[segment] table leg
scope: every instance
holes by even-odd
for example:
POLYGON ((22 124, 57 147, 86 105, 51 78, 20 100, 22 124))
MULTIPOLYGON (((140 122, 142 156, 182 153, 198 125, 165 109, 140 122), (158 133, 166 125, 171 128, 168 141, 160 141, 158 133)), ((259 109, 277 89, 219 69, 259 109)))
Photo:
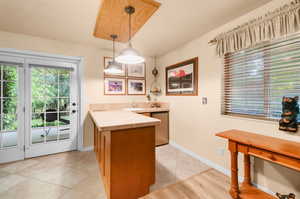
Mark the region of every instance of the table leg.
POLYGON ((231 151, 231 187, 230 192, 231 196, 235 199, 238 199, 239 197, 239 193, 238 176, 238 152, 234 151, 231 151))
POLYGON ((250 186, 251 184, 251 174, 250 159, 250 155, 246 154, 244 154, 244 180, 243 185, 246 186, 250 186))

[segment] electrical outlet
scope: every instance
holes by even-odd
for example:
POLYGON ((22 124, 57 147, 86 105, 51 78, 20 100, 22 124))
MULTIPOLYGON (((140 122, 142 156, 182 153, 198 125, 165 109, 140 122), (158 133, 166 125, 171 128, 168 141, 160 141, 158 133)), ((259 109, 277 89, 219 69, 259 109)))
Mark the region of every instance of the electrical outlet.
POLYGON ((220 156, 224 156, 225 152, 225 149, 221 148, 217 149, 217 154, 220 156))
POLYGON ((206 105, 208 100, 207 101, 207 97, 202 97, 202 104, 205 105, 206 105))

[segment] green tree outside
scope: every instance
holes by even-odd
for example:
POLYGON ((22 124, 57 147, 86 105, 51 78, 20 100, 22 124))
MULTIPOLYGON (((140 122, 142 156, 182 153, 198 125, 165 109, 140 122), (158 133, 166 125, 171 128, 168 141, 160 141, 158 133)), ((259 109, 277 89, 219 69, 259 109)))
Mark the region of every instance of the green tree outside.
MULTIPOLYGON (((69 71, 62 69, 52 69, 40 67, 31 67, 31 81, 32 121, 32 128, 38 127, 49 126, 65 125, 65 123, 56 121, 52 122, 44 122, 40 114, 44 114, 46 110, 50 109, 55 110, 55 113, 61 115, 59 117, 69 121, 69 106, 70 102, 69 95, 70 90, 69 86, 70 76, 69 71)), ((15 131, 17 128, 17 120, 16 116, 17 102, 18 74, 16 66, 11 66, 2 64, 0 67, 1 87, 3 87, 1 94, 1 98, 2 110, 0 106, 2 124, 1 130, 8 131, 15 131)))

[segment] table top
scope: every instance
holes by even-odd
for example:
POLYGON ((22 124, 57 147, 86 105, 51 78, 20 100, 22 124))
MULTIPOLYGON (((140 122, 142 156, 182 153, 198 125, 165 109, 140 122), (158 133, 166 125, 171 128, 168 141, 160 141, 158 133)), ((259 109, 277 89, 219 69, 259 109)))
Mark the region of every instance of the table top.
POLYGON ((228 139, 236 142, 254 147, 259 148, 277 153, 295 158, 300 159, 300 143, 281 139, 273 137, 247 132, 239 130, 230 130, 222 132, 216 134, 216 136, 228 139))

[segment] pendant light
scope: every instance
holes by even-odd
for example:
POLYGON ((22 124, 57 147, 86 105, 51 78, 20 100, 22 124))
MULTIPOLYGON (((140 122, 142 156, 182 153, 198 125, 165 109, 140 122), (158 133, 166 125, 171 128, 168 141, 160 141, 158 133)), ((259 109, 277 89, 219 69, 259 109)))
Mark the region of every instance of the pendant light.
POLYGON ((107 67, 104 71, 105 73, 112 74, 119 74, 123 72, 122 70, 122 66, 121 64, 116 62, 115 59, 115 40, 117 39, 117 35, 111 35, 111 37, 113 40, 113 60, 109 62, 107 67))
POLYGON ((145 62, 144 56, 143 58, 138 51, 132 47, 131 38, 131 15, 135 12, 135 8, 131 6, 127 6, 126 8, 125 6, 125 11, 129 16, 129 36, 128 47, 124 49, 120 52, 119 56, 116 57, 116 61, 120 63, 127 64, 139 64, 145 62))

